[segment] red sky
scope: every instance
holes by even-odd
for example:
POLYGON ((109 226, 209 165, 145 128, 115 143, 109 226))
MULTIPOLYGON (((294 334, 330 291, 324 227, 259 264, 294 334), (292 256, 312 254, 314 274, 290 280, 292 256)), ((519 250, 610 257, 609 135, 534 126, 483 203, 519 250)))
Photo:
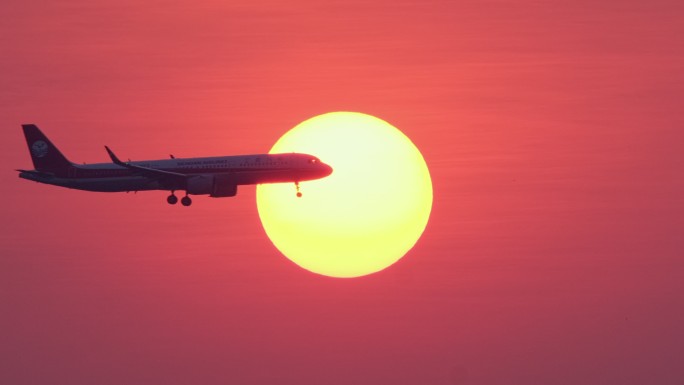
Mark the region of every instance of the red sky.
POLYGON ((684 8, 679 1, 498 1, 476 2, 258 1, 246 6, 223 2, 106 1, 30 2, 9 0, 0 11, 0 107, 3 200, 0 213, 0 382, 11 384, 59 383, 274 384, 607 384, 681 384, 684 378, 681 362, 684 274, 684 183, 683 176, 684 8), (253 187, 241 188, 236 199, 197 198, 191 209, 167 206, 164 192, 101 194, 60 189, 18 179, 13 169, 32 166, 19 124, 37 123, 73 162, 106 162, 105 143, 124 158, 147 159, 267 152, 280 135, 301 121, 321 113, 340 110, 358 111, 381 117, 401 129, 420 148, 431 171, 434 188, 433 214, 423 237, 402 261, 381 273, 360 279, 340 280, 309 274, 278 254, 259 224, 253 187))

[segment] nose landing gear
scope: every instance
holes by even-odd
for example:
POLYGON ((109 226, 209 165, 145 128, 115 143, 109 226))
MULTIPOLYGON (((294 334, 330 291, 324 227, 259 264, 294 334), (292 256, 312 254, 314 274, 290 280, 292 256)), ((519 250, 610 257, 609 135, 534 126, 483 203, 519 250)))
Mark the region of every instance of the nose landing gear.
POLYGON ((302 197, 302 193, 300 191, 300 186, 298 181, 295 182, 296 191, 296 195, 299 199, 300 198, 302 197))

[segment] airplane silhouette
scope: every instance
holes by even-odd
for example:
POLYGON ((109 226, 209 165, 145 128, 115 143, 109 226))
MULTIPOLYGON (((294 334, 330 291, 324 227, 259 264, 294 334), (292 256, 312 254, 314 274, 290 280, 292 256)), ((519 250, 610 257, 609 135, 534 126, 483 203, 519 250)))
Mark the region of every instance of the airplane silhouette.
POLYGON ((178 202, 175 191, 185 191, 185 195, 180 200, 182 205, 190 206, 192 201, 189 195, 208 195, 212 197, 231 197, 236 195, 238 186, 268 183, 295 183, 296 195, 302 197, 298 182, 323 178, 333 173, 332 167, 322 162, 315 156, 300 153, 244 155, 194 158, 177 158, 171 155, 169 159, 141 161, 121 161, 109 147, 105 148, 113 163, 105 163, 78 165, 70 162, 35 124, 24 124, 22 126, 35 170, 18 170, 20 178, 42 183, 80 190, 102 192, 121 192, 157 190, 171 191, 166 201, 172 205, 178 202))

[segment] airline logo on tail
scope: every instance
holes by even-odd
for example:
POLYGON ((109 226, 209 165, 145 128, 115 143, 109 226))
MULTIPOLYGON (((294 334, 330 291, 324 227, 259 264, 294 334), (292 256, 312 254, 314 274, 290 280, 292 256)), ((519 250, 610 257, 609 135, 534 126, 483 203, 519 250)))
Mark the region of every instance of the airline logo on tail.
POLYGON ((31 149, 32 154, 36 157, 41 158, 47 155, 48 150, 48 146, 46 142, 41 140, 38 140, 32 144, 31 149))

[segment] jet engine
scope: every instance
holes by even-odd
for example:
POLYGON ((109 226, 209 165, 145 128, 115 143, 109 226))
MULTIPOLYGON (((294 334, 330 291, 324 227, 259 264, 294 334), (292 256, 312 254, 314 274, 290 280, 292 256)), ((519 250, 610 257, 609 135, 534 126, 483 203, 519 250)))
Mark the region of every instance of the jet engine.
POLYGON ((214 182, 214 175, 197 175, 188 178, 186 182, 186 189, 189 194, 198 195, 202 195, 211 194, 213 190, 214 182))
POLYGON ((234 197, 237 193, 237 184, 232 176, 226 175, 218 175, 214 177, 214 181, 212 191, 210 195, 212 197, 234 197))
POLYGON ((187 178, 186 187, 188 194, 199 195, 204 195, 208 194, 212 197, 231 197, 237 195, 237 184, 232 176, 228 175, 217 175, 204 174, 195 176, 187 178))

